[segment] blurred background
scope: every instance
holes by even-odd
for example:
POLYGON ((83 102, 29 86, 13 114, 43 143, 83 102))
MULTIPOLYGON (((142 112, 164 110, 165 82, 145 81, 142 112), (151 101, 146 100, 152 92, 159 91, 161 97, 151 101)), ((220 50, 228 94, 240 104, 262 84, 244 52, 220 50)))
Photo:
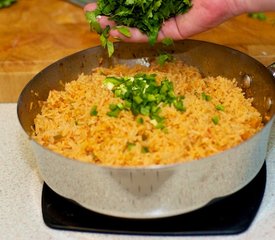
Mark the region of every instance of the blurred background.
MULTIPOLYGON (((0 102, 16 102, 22 89, 29 80, 36 74, 44 68, 59 59, 78 51, 100 44, 99 39, 97 34, 90 32, 89 26, 85 19, 84 13, 82 8, 68 1, 62 0, 17 0, 11 6, 0 8, 0 102)), ((234 18, 218 27, 193 37, 193 39, 208 41, 228 46, 241 51, 253 57, 265 65, 269 65, 275 61, 275 13, 264 13, 264 17, 250 16, 247 14, 234 18)))

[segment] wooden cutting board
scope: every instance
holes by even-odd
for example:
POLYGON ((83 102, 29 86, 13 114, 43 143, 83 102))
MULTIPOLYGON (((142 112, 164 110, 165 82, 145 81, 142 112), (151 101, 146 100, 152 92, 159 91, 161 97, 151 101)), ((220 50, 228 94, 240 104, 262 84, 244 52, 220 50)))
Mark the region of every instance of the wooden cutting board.
MULTIPOLYGON (((16 102, 22 89, 29 80, 37 73, 48 65, 61 58, 78 51, 92 46, 99 45, 99 40, 96 34, 90 32, 82 9, 65 1, 59 0, 17 0, 17 3, 8 8, 0 9, 0 102, 16 102)), ((268 65, 275 61, 275 13, 267 13, 267 21, 261 21, 250 18, 246 15, 239 16, 211 30, 193 37, 195 39, 209 41, 229 46, 242 51, 257 59, 264 64, 268 65)))

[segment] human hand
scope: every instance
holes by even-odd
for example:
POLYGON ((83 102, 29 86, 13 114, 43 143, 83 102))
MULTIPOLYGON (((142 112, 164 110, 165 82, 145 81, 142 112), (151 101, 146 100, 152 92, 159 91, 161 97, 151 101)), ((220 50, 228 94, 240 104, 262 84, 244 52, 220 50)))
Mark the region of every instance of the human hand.
MULTIPOLYGON (((275 1, 267 0, 213 0, 193 0, 192 2, 193 6, 187 13, 171 18, 164 22, 158 34, 158 42, 166 38, 171 38, 175 40, 185 39, 194 35, 215 27, 228 19, 245 12, 263 11, 270 10, 275 10, 275 1)), ((126 37, 117 30, 110 30, 110 36, 121 39, 126 42, 147 42, 148 38, 146 34, 142 33, 136 28, 130 28, 131 37, 126 37)), ((103 16, 97 19, 103 29, 108 25, 112 27, 116 25, 115 22, 111 21, 106 17, 103 16)), ((92 11, 96 9, 96 4, 92 3, 85 6, 84 11, 92 11)))

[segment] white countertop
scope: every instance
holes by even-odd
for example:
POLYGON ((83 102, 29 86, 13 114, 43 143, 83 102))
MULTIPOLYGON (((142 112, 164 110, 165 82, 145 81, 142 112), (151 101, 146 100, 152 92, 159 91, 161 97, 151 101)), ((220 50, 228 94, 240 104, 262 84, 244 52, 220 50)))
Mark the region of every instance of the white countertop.
POLYGON ((125 235, 86 233, 56 230, 50 228, 45 225, 42 218, 41 207, 41 197, 43 181, 40 176, 36 166, 36 162, 26 136, 19 124, 16 111, 16 104, 0 104, 0 165, 1 169, 0 180, 0 239, 6 240, 37 239, 55 239, 93 239, 97 240, 138 239, 193 239, 201 239, 205 240, 212 239, 235 239, 233 240, 253 239, 268 240, 275 239, 275 124, 273 125, 267 157, 267 183, 264 198, 260 208, 254 221, 248 230, 242 234, 229 236, 187 237, 153 237, 125 235))

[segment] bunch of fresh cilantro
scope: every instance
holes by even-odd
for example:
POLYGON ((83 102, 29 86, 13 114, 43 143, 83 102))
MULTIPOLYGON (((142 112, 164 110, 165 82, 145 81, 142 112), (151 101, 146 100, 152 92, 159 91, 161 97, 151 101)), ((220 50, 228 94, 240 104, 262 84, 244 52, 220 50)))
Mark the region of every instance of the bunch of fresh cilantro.
POLYGON ((100 36, 101 42, 104 47, 107 47, 110 57, 114 51, 112 42, 109 39, 109 35, 110 27, 108 26, 104 29, 102 29, 97 21, 97 16, 107 16, 111 20, 115 21, 117 25, 116 29, 126 36, 131 37, 130 32, 127 27, 135 27, 148 36, 150 45, 153 45, 157 40, 158 33, 163 22, 168 19, 174 16, 185 13, 191 6, 191 0, 115 0, 97 0, 97 9, 91 12, 87 12, 86 15, 87 20, 90 24, 92 30, 96 31, 100 36))
POLYGON ((0 8, 8 7, 9 6, 13 3, 17 1, 15 0, 0 0, 0 8))

